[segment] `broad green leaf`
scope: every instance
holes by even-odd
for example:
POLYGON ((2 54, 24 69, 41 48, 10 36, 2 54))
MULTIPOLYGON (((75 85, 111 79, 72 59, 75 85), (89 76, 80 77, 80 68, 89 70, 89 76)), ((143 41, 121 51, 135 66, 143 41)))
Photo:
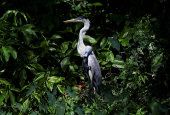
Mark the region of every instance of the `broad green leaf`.
POLYGON ((31 36, 27 31, 23 30, 22 32, 24 36, 24 41, 27 46, 29 45, 32 38, 31 36))
POLYGON ((72 43, 72 47, 73 49, 76 48, 77 44, 77 40, 76 40, 72 43))
POLYGON ((9 94, 11 102, 14 103, 15 99, 15 97, 12 91, 9 90, 9 94))
POLYGON ((17 57, 17 53, 15 49, 11 46, 9 46, 9 51, 13 58, 16 59, 17 57))
POLYGON ((45 71, 45 70, 42 65, 39 64, 39 63, 35 63, 33 64, 29 64, 37 70, 41 71, 45 71))
POLYGON ((113 65, 112 66, 116 68, 124 68, 125 65, 123 61, 118 60, 114 60, 113 63, 113 65))
POLYGON ((85 41, 90 43, 93 44, 97 43, 97 41, 93 38, 87 35, 85 35, 84 38, 85 41))
POLYGON ((63 42, 61 45, 61 49, 62 53, 65 53, 67 50, 69 45, 69 41, 65 41, 67 42, 63 42))
POLYGON ((120 41, 122 46, 127 46, 129 44, 129 40, 127 39, 119 39, 119 43, 120 41))
POLYGON ((108 37, 109 42, 111 43, 112 47, 119 51, 120 49, 120 45, 117 39, 116 35, 113 35, 113 37, 108 37))
POLYGON ((51 76, 53 77, 49 77, 49 82, 58 83, 66 79, 63 77, 51 76))
POLYGON ((25 29, 25 31, 31 35, 32 35, 37 38, 37 36, 35 32, 35 31, 29 28, 30 29, 25 29))
POLYGON ((107 44, 108 41, 106 37, 104 37, 100 43, 100 47, 104 48, 107 44))
POLYGON ((9 89, 16 92, 20 92, 20 89, 18 88, 13 87, 9 89))
POLYGON ((8 61, 10 57, 8 50, 6 47, 2 46, 1 51, 3 55, 6 62, 8 62, 8 61))
POLYGON ((36 27, 32 24, 26 24, 24 25, 18 29, 23 29, 24 30, 34 28, 36 27))
POLYGON ((104 6, 100 3, 96 2, 97 3, 93 3, 93 5, 98 6, 104 6))
POLYGON ((60 35, 55 34, 49 39, 57 39, 62 38, 60 35))
POLYGON ((35 82, 43 78, 45 74, 45 72, 38 72, 40 73, 36 73, 36 78, 34 78, 34 82, 35 82))
POLYGON ((30 101, 28 97, 23 104, 24 108, 27 109, 29 108, 29 105, 30 101))
POLYGON ((65 73, 66 69, 70 63, 70 57, 65 57, 61 62, 60 64, 63 71, 64 71, 65 73))
POLYGON ((0 82, 1 82, 6 85, 11 85, 6 79, 2 78, 0 78, 0 82))
POLYGON ((106 61, 109 61, 113 62, 114 60, 114 55, 111 50, 110 53, 109 51, 106 59, 106 61))
POLYGON ((110 104, 111 106, 112 102, 113 104, 114 98, 112 94, 112 91, 110 90, 112 90, 109 84, 105 84, 107 85, 101 88, 102 90, 102 92, 104 96, 104 100, 110 104))
POLYGON ((2 105, 6 95, 6 92, 2 92, 0 96, 0 105, 2 105))
POLYGON ((84 115, 83 110, 84 109, 79 107, 81 106, 76 106, 75 112, 79 115, 84 115))
POLYGON ((60 102, 58 99, 56 106, 57 106, 56 110, 57 108, 57 114, 60 115, 64 115, 65 111, 65 104, 64 99, 60 102))
POLYGON ((73 98, 76 98, 75 93, 70 90, 72 89, 68 86, 67 85, 67 90, 65 90, 66 93, 73 98))
POLYGON ((64 94, 64 87, 62 85, 58 84, 57 83, 57 87, 60 93, 64 94))
POLYGON ((46 87, 46 91, 50 105, 53 107, 56 101, 56 97, 57 91, 55 86, 52 91, 52 92, 48 89, 46 87))
POLYGON ((36 84, 36 82, 35 82, 31 84, 26 94, 26 96, 30 96, 28 95, 32 94, 33 90, 34 92, 37 87, 36 84))

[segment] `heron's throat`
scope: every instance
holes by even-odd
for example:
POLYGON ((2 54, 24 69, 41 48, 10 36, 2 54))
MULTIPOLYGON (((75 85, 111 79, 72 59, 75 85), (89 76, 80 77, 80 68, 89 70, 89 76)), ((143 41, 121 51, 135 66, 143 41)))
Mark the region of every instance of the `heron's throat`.
POLYGON ((80 30, 79 34, 79 38, 77 46, 77 50, 80 56, 83 57, 84 57, 85 53, 86 46, 85 45, 83 39, 84 41, 84 37, 85 35, 87 30, 88 30, 90 26, 90 22, 88 19, 86 22, 85 20, 84 27, 80 30))

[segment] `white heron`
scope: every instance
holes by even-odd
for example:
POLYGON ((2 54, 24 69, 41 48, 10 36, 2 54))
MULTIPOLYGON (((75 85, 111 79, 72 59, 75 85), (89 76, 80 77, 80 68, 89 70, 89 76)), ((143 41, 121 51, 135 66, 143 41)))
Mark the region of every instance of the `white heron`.
POLYGON ((84 16, 80 16, 80 17, 73 19, 64 21, 65 23, 76 22, 80 22, 84 23, 84 27, 80 30, 79 34, 79 38, 77 46, 77 50, 80 56, 81 57, 83 58, 83 62, 82 63, 84 71, 89 77, 88 76, 89 88, 89 97, 92 97, 94 93, 94 91, 93 87, 94 87, 97 93, 100 94, 100 88, 102 80, 101 70, 97 59, 93 51, 91 46, 86 46, 83 41, 85 35, 87 30, 88 30, 90 26, 90 22, 89 19, 84 16))

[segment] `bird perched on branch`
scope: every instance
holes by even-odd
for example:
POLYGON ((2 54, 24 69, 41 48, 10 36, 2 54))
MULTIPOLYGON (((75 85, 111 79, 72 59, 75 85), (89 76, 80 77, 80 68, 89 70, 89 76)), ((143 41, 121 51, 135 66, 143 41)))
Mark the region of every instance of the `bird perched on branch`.
POLYGON ((89 19, 84 16, 80 16, 80 17, 74 19, 63 21, 66 23, 75 22, 79 22, 84 23, 84 27, 80 30, 79 35, 78 43, 77 46, 77 50, 81 58, 82 57, 83 59, 82 64, 84 72, 88 75, 89 91, 89 98, 92 97, 93 97, 94 91, 93 87, 94 87, 97 93, 100 94, 100 88, 102 80, 101 72, 99 64, 97 59, 93 51, 91 46, 87 46, 85 45, 83 40, 87 30, 88 30, 90 26, 90 22, 89 19))

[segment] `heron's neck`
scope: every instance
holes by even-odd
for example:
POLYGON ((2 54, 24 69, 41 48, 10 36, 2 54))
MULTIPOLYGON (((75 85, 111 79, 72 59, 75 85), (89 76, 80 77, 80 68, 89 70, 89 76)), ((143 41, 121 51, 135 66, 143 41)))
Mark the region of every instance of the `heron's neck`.
POLYGON ((89 29, 90 25, 90 21, 88 19, 86 22, 85 20, 84 27, 80 30, 79 34, 79 38, 78 43, 80 46, 85 46, 84 42, 83 41, 85 35, 87 30, 89 29))

